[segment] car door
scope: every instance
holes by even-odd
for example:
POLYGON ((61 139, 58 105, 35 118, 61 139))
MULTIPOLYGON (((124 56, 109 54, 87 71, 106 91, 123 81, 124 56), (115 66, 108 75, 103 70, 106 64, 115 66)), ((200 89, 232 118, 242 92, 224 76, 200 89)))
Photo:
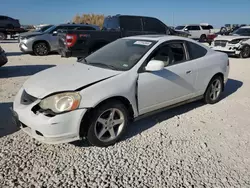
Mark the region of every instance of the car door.
POLYGON ((138 79, 138 107, 140 115, 145 113, 159 109, 192 98, 195 92, 195 85, 197 73, 196 68, 196 63, 193 61, 187 61, 189 57, 187 51, 184 41, 171 41, 173 42, 168 42, 161 45, 150 55, 142 67, 139 72, 138 79), (160 71, 150 72, 143 71, 145 66, 152 59, 160 60, 166 62, 167 62, 163 70, 160 71))
POLYGON ((190 39, 191 38, 196 39, 199 39, 201 35, 201 31, 200 26, 196 25, 198 26, 187 26, 188 31, 191 35, 190 39))

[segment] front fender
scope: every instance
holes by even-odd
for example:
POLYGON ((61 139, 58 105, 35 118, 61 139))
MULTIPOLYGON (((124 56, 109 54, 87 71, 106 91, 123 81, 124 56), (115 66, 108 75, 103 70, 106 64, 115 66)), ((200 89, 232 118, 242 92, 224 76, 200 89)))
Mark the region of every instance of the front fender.
POLYGON ((136 116, 138 115, 136 99, 136 88, 137 76, 132 76, 134 75, 128 72, 124 72, 124 73, 118 75, 97 83, 86 88, 80 91, 81 97, 82 95, 82 100, 80 104, 80 108, 95 108, 97 105, 106 100, 115 97, 123 97, 127 99, 130 103, 133 109, 135 117, 136 116))

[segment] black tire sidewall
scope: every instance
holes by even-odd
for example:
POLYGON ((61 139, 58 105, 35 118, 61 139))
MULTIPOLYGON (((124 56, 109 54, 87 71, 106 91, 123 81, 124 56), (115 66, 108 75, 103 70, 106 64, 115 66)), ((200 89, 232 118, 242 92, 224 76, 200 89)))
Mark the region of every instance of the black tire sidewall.
POLYGON ((3 37, 2 38, 2 39, 1 38, 1 37, 0 37, 0 39, 3 40, 6 40, 7 39, 7 35, 5 33, 1 33, 0 31, 0 35, 1 36, 3 37))
POLYGON ((35 44, 34 47, 33 51, 35 55, 40 56, 45 56, 49 54, 49 49, 48 45, 44 42, 39 42, 35 44), (39 43, 40 44, 44 44, 47 48, 47 53, 45 54, 41 54, 37 53, 36 48, 38 48, 39 43))
POLYGON ((250 46, 249 45, 245 45, 242 47, 242 51, 240 53, 240 58, 246 58, 250 57, 250 49, 249 52, 247 56, 243 56, 243 52, 246 47, 250 48, 250 46))
POLYGON ((206 40, 206 35, 202 34, 200 37, 200 42, 205 42, 206 40))
POLYGON ((220 99, 221 93, 222 93, 223 83, 222 78, 219 76, 215 76, 209 83, 209 84, 204 95, 204 99, 205 103, 209 104, 213 104, 217 103, 220 99), (219 97, 215 100, 212 100, 210 96, 210 90, 211 92, 212 83, 217 79, 219 79, 221 83, 221 89, 219 97))
POLYGON ((127 109, 124 104, 123 104, 119 101, 112 101, 108 103, 105 103, 102 105, 93 110, 93 111, 91 114, 91 118, 89 122, 89 127, 87 133, 87 139, 90 144, 95 146, 102 147, 107 147, 114 144, 118 141, 120 140, 127 128, 129 121, 129 114, 127 109), (95 125, 96 121, 101 114, 108 109, 110 109, 111 108, 116 108, 120 110, 123 113, 125 122, 123 129, 119 136, 115 139, 109 142, 103 142, 98 139, 95 133, 95 125))

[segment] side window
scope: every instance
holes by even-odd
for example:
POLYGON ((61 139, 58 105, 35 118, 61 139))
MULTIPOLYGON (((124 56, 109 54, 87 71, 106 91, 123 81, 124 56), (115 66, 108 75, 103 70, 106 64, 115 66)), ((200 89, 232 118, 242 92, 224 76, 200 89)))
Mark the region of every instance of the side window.
POLYGON ((65 29, 72 30, 77 28, 77 26, 64 26, 66 27, 62 27, 61 29, 65 29))
POLYGON ((200 27, 198 26, 187 26, 188 30, 195 30, 193 31, 197 30, 200 30, 200 27))
POLYGON ((76 28, 76 30, 97 30, 95 28, 87 26, 84 26, 76 28))
POLYGON ((206 26, 203 25, 201 26, 203 30, 208 30, 213 29, 213 26, 210 25, 206 26))
POLYGON ((141 18, 139 17, 125 16, 121 16, 120 18, 121 26, 124 30, 131 31, 142 31, 142 27, 141 18))
POLYGON ((183 43, 179 42, 175 42, 177 43, 170 43, 163 46, 156 50, 152 55, 151 61, 152 60, 159 60, 164 62, 165 63, 165 67, 168 66, 172 65, 177 64, 186 60, 186 56, 183 43))
POLYGON ((110 17, 112 18, 106 17, 108 18, 105 18, 103 25, 103 29, 107 30, 118 29, 120 27, 118 17, 110 17))
POLYGON ((166 27, 163 23, 158 20, 154 18, 143 18, 144 20, 144 31, 148 31, 155 32, 159 33, 166 34, 166 27))
POLYGON ((189 53, 190 59, 197 59, 202 57, 206 55, 207 51, 204 47, 203 49, 203 47, 191 42, 187 42, 187 44, 186 42, 189 53))
POLYGON ((0 16, 0 20, 5 20, 7 18, 4 16, 0 16))

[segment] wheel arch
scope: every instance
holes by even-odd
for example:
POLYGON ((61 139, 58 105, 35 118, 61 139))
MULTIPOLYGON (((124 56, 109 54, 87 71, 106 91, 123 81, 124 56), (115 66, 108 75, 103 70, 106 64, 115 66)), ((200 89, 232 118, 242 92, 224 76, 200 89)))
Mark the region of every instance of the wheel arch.
POLYGON ((51 48, 49 42, 45 40, 36 40, 38 41, 34 41, 32 45, 32 49, 34 52, 34 46, 39 43, 46 43, 47 47, 48 46, 50 52, 51 48))
POLYGON ((125 105, 128 111, 129 115, 129 120, 132 121, 133 121, 134 117, 134 110, 131 103, 126 97, 122 96, 114 96, 103 100, 98 103, 93 107, 89 108, 85 114, 84 115, 82 119, 79 132, 80 136, 81 137, 85 137, 87 133, 90 123, 90 118, 92 113, 95 108, 97 108, 102 105, 106 103, 108 103, 112 101, 118 101, 125 105))
POLYGON ((222 81, 222 91, 224 91, 224 86, 225 88, 224 83, 224 74, 221 72, 217 72, 219 73, 214 74, 211 79, 210 79, 206 88, 205 92, 205 94, 211 82, 214 78, 218 76, 221 77, 222 81))

